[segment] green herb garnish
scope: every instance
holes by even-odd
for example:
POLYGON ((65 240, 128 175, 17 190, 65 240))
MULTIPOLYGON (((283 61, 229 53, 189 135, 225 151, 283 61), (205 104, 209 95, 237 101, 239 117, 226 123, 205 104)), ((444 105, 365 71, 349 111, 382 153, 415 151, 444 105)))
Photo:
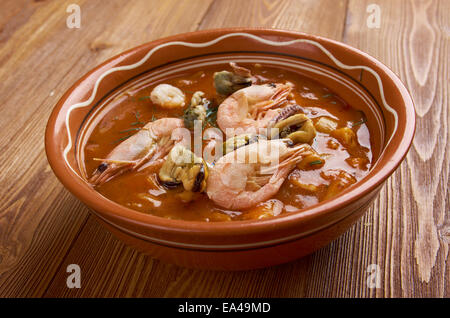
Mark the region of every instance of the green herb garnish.
POLYGON ((312 165, 320 164, 324 163, 320 160, 315 160, 317 161, 313 161, 308 164, 312 165))
POLYGON ((215 127, 217 127, 217 122, 216 124, 217 116, 218 107, 211 107, 206 110, 206 119, 208 123, 215 127))
POLYGON ((133 122, 129 125, 133 126, 138 125, 144 125, 145 123, 138 121, 134 122, 133 122))
POLYGON ((325 98, 328 98, 334 96, 334 94, 333 94, 329 93, 331 94, 326 94, 321 97, 325 98))
POLYGON ((139 101, 143 101, 144 100, 152 98, 149 96, 142 96, 138 98, 139 101))
POLYGON ((112 144, 115 144, 125 140, 134 135, 132 134, 129 135, 124 137, 122 137, 112 142, 112 144))
POLYGON ((363 124, 367 121, 366 120, 365 118, 357 122, 354 122, 352 125, 352 127, 353 127, 363 124))
POLYGON ((132 128, 121 131, 118 133, 124 133, 134 131, 138 131, 142 129, 138 127, 136 128, 132 128))

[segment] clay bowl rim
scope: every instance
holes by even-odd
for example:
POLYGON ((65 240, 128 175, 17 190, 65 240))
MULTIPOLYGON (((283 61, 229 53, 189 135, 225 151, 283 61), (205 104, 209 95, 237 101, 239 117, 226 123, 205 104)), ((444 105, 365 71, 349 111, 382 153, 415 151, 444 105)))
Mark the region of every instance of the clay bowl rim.
POLYGON ((88 71, 65 92, 53 109, 47 123, 45 134, 45 150, 50 165, 57 177, 64 186, 82 202, 95 211, 126 222, 136 226, 141 226, 155 230, 165 232, 190 233, 200 235, 212 235, 216 236, 259 233, 291 227, 334 212, 365 196, 376 189, 394 172, 404 159, 412 143, 415 130, 415 111, 412 99, 401 80, 386 66, 370 55, 348 45, 344 43, 323 37, 296 31, 267 28, 252 28, 240 27, 238 28, 229 28, 211 29, 177 34, 148 42, 120 53, 112 57, 88 71), (219 36, 225 34, 239 32, 254 34, 269 34, 295 38, 304 38, 331 45, 326 48, 333 52, 333 46, 341 47, 350 54, 360 55, 370 64, 386 75, 393 82, 393 86, 398 90, 405 105, 405 121, 398 121, 397 132, 403 131, 401 138, 393 138, 390 147, 397 147, 389 156, 385 152, 387 146, 383 147, 377 162, 386 155, 389 160, 383 168, 375 165, 363 179, 359 180, 356 184, 335 197, 299 211, 261 220, 248 220, 224 222, 212 222, 169 219, 133 210, 120 205, 104 197, 73 173, 62 158, 62 151, 53 137, 57 135, 55 129, 56 120, 61 114, 61 109, 72 92, 100 69, 115 61, 162 43, 180 40, 188 41, 190 37, 215 34, 219 36))

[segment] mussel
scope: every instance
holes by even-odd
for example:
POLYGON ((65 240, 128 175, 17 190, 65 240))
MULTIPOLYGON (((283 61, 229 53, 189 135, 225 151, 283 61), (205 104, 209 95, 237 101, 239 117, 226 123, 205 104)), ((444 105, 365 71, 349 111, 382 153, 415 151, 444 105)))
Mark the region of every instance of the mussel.
POLYGON ((185 191, 194 192, 201 192, 205 190, 208 173, 206 165, 202 158, 197 157, 195 154, 180 144, 178 144, 172 148, 167 157, 158 174, 159 179, 162 184, 163 185, 168 188, 174 188, 182 185, 185 191))
POLYGON ((232 62, 230 65, 234 72, 224 71, 214 73, 214 85, 218 93, 226 96, 230 95, 236 91, 246 87, 252 85, 253 77, 248 69, 239 66, 232 62))
POLYGON ((185 123, 186 128, 193 129, 194 127, 194 123, 196 120, 200 121, 205 122, 207 117, 206 108, 210 105, 210 101, 204 97, 204 92, 200 91, 196 91, 193 95, 191 99, 190 105, 185 111, 183 115, 184 125, 185 123))
POLYGON ((224 155, 237 149, 255 142, 258 142, 260 135, 255 134, 251 133, 247 133, 228 138, 223 144, 223 155, 224 155))
POLYGON ((282 138, 288 138, 295 143, 309 143, 313 140, 316 135, 316 131, 314 127, 313 123, 310 118, 303 114, 295 114, 284 119, 280 120, 274 124, 270 128, 270 135, 272 139, 277 137, 282 138))

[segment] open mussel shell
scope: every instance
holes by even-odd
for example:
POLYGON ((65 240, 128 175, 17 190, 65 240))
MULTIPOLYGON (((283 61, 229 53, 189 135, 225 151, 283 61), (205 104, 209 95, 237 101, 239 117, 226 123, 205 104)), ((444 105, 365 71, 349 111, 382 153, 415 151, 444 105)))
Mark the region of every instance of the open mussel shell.
POLYGON ((199 168, 195 170, 195 177, 193 185, 191 191, 194 192, 201 192, 206 188, 207 170, 206 166, 203 162, 201 165, 197 165, 195 166, 199 168))
POLYGON ((183 185, 184 190, 194 192, 201 192, 205 190, 208 173, 206 164, 203 159, 198 157, 192 152, 181 145, 175 145, 169 153, 166 160, 162 166, 158 174, 158 178, 162 185, 168 188, 174 188, 183 185))
POLYGON ((222 71, 214 73, 214 85, 218 93, 226 96, 230 95, 236 91, 251 85, 252 83, 252 79, 248 77, 244 77, 233 73, 228 71, 222 71))
POLYGON ((181 184, 182 186, 182 182, 166 181, 162 181, 160 177, 160 182, 161 180, 164 186, 165 187, 169 189, 174 189, 180 186, 181 184))
POLYGON ((207 119, 208 115, 206 110, 209 109, 211 105, 211 101, 204 97, 205 93, 201 91, 196 91, 193 95, 189 106, 184 112, 182 117, 184 121, 185 127, 189 129, 194 129, 196 121, 201 121, 205 126, 207 119))
POLYGON ((295 114, 279 121, 274 124, 270 130, 270 135, 271 139, 277 138, 288 138, 295 143, 309 143, 313 140, 316 135, 316 131, 312 122, 306 115, 302 114, 295 114))
POLYGON ((257 134, 247 133, 228 138, 223 144, 223 153, 224 155, 237 149, 255 142, 258 142, 261 136, 257 134))

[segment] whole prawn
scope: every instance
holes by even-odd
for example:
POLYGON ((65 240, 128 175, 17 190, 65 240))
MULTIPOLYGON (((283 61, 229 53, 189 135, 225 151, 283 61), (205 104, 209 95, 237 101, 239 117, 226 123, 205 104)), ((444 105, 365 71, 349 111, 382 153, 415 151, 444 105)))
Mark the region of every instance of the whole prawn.
POLYGON ((278 116, 280 110, 278 108, 287 102, 287 98, 291 90, 291 85, 278 83, 276 84, 252 85, 237 91, 224 100, 219 106, 217 114, 217 125, 225 132, 227 128, 238 129, 243 129, 244 132, 261 128, 266 128, 272 119, 278 116))
POLYGON ((128 171, 136 170, 148 162, 153 162, 164 157, 172 148, 177 143, 183 143, 190 142, 184 135, 184 131, 176 128, 184 128, 184 124, 182 119, 174 118, 162 118, 147 124, 137 133, 124 141, 112 150, 106 158, 96 160, 102 161, 89 180, 90 183, 94 186, 102 184, 128 171))
POLYGON ((290 172, 295 166, 299 162, 312 151, 310 146, 306 144, 297 145, 290 147, 290 142, 285 139, 267 140, 263 139, 257 142, 237 149, 220 158, 213 167, 209 169, 209 176, 206 189, 208 197, 218 205, 224 208, 238 210, 250 208, 260 203, 269 199, 276 194, 290 172))

